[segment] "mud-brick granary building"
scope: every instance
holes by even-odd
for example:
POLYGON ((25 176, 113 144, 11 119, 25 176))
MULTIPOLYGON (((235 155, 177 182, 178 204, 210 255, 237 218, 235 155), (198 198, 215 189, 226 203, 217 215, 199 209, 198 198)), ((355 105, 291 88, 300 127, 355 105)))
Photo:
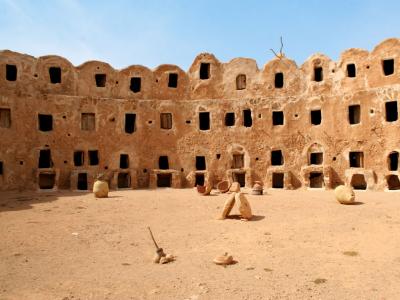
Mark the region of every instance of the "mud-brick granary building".
POLYGON ((370 52, 359 49, 347 49, 336 63, 323 54, 314 54, 300 67, 288 58, 274 59, 259 70, 254 59, 237 58, 227 63, 221 63, 211 54, 199 54, 187 73, 174 65, 162 65, 153 70, 139 65, 134 65, 118 71, 105 62, 89 61, 76 68, 64 58, 57 56, 34 57, 5 50, 0 52, 0 190, 53 189, 90 190, 95 177, 101 172, 107 176, 112 188, 141 188, 162 186, 191 187, 206 180, 216 183, 221 180, 239 181, 242 185, 251 186, 254 181, 260 180, 268 187, 289 189, 306 188, 331 188, 344 183, 352 185, 358 189, 395 190, 400 188, 399 174, 400 126, 398 111, 400 92, 400 39, 387 39, 370 52))

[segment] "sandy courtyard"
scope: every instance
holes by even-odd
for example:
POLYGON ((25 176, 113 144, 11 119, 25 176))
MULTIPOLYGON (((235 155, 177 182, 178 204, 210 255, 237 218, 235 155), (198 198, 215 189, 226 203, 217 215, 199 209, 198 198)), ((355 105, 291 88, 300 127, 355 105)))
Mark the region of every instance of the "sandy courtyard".
MULTIPOLYGON (((360 192, 356 194, 359 205, 343 206, 334 200, 332 191, 268 191, 268 195, 260 196, 248 195, 255 217, 253 221, 243 222, 237 219, 216 220, 227 195, 200 196, 192 189, 160 189, 156 190, 136 190, 111 192, 109 199, 94 199, 93 195, 66 192, 52 193, 0 193, 0 299, 56 299, 65 300, 88 299, 356 299, 398 299, 400 292, 400 193, 360 192), (166 265, 155 265, 151 261, 155 249, 146 226, 151 227, 158 242, 164 250, 177 256, 177 261, 166 265), (227 251, 239 263, 226 267, 213 265, 212 258, 227 251)), ((233 213, 238 213, 236 206, 233 213)))

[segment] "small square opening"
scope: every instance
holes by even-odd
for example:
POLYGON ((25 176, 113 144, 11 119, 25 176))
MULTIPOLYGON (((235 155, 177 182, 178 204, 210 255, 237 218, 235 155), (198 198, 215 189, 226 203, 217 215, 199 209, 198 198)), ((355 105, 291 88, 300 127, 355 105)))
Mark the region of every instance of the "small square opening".
POLYGON ((251 127, 252 125, 252 116, 251 111, 250 109, 246 109, 244 110, 243 111, 243 125, 246 127, 251 127))
POLYGON ((125 132, 131 134, 136 131, 136 114, 132 113, 126 113, 125 116, 125 132))
POLYGON ((128 169, 129 167, 129 155, 127 154, 120 154, 120 168, 123 169, 128 169))
POLYGON ((323 153, 321 152, 316 152, 314 153, 310 153, 310 160, 309 164, 312 165, 321 165, 323 162, 323 153))
POLYGON ((161 129, 171 129, 172 127, 172 114, 170 113, 161 113, 160 116, 160 125, 161 129))
POLYGON ((205 180, 204 174, 196 174, 195 177, 195 186, 204 186, 205 180))
POLYGON ((178 84, 178 74, 176 73, 169 73, 168 78, 168 87, 171 88, 177 88, 178 84))
POLYGON ((239 74, 236 78, 236 88, 237 90, 241 90, 246 89, 246 75, 244 74, 239 74))
POLYGON ((61 83, 61 68, 59 67, 50 67, 49 70, 50 82, 53 84, 61 83))
POLYGON ((210 63, 201 63, 200 66, 200 79, 204 80, 209 79, 210 75, 210 63))
POLYGON ((312 110, 310 113, 311 120, 311 124, 314 125, 320 125, 321 123, 322 117, 321 110, 312 110))
POLYGON ((39 157, 38 168, 51 168, 53 165, 51 158, 51 153, 50 149, 41 149, 39 153, 39 157))
POLYGON ((39 182, 38 182, 40 190, 41 189, 53 189, 55 185, 55 180, 56 174, 52 173, 40 173, 39 176, 39 182))
POLYGON ((98 150, 90 150, 88 151, 89 165, 98 165, 99 163, 99 161, 98 150))
POLYGON ((137 93, 141 91, 141 77, 131 77, 130 82, 130 89, 133 93, 137 93))
POLYGON ((169 165, 168 156, 160 156, 159 159, 159 169, 167 170, 169 169, 169 165))
POLYGON ((387 178, 387 185, 389 190, 399 190, 400 188, 400 183, 399 179, 397 175, 389 175, 387 178))
POLYGON ((359 190, 366 190, 367 188, 367 184, 365 178, 366 177, 362 174, 354 174, 352 177, 351 181, 351 185, 354 189, 359 190))
POLYGON ((283 165, 284 163, 284 159, 281 150, 275 150, 271 151, 271 164, 272 166, 283 165))
POLYGON ((321 188, 324 186, 324 182, 323 173, 319 172, 311 172, 309 175, 310 188, 321 188))
POLYGON ((240 185, 240 187, 245 187, 245 173, 233 173, 233 177, 234 181, 239 183, 240 185))
POLYGON ((323 68, 321 67, 314 67, 314 81, 319 82, 321 82, 323 79, 323 68))
POLYGON ((9 81, 16 81, 17 79, 17 69, 16 65, 6 64, 6 80, 9 81))
POLYGON ((385 103, 385 107, 386 119, 387 122, 393 122, 398 120, 398 112, 397 101, 390 101, 385 103))
POLYGON ((195 167, 196 165, 196 170, 206 170, 206 163, 205 156, 196 156, 196 160, 195 167))
POLYGON ((53 127, 53 119, 52 115, 42 114, 38 114, 38 116, 39 130, 42 131, 46 132, 47 131, 52 131, 53 127))
POLYGON ((350 151, 349 156, 350 167, 361 168, 365 167, 364 166, 364 156, 363 152, 351 152, 350 151))
POLYGON ((131 178, 130 174, 125 172, 120 172, 122 173, 118 173, 118 188, 130 188, 131 186, 131 178))
POLYGON ((78 173, 77 184, 77 189, 80 190, 88 190, 88 178, 87 173, 78 173))
POLYGON ((350 105, 348 108, 349 123, 353 125, 354 124, 359 124, 360 122, 361 113, 361 109, 360 105, 350 105))
POLYGON ((284 173, 272 173, 272 188, 276 188, 283 189, 284 187, 284 173))
POLYGON ((229 112, 225 114, 225 126, 234 126, 235 124, 235 113, 231 112, 229 112))
POLYGON ((11 110, 8 108, 0 108, 0 127, 5 128, 10 128, 11 126, 11 110))
POLYGON ((81 129, 87 131, 94 131, 95 129, 95 114, 93 113, 82 113, 81 116, 81 129))
POLYGON ((157 187, 171 187, 172 179, 172 174, 168 173, 169 174, 157 174, 157 187))
POLYGON ((106 83, 106 74, 95 74, 95 82, 97 87, 105 87, 106 83))
POLYGON ((352 64, 347 64, 347 77, 353 78, 356 77, 356 67, 354 63, 350 63, 352 64))
POLYGON ((273 126, 282 125, 284 124, 284 115, 283 111, 273 111, 272 114, 272 118, 273 126))
POLYGON ((75 151, 74 154, 74 165, 77 166, 83 166, 84 162, 84 151, 75 151))
POLYGON ((234 154, 233 157, 233 168, 235 169, 239 169, 244 167, 244 154, 234 154))
POLYGON ((383 71, 385 76, 388 76, 394 73, 394 59, 386 59, 382 61, 382 65, 383 71))
POLYGON ((284 77, 283 73, 279 72, 280 73, 275 73, 275 79, 274 84, 275 82, 275 88, 283 88, 284 84, 284 77))
POLYGON ((199 115, 199 129, 202 130, 209 130, 210 128, 210 113, 208 112, 200 112, 199 115))

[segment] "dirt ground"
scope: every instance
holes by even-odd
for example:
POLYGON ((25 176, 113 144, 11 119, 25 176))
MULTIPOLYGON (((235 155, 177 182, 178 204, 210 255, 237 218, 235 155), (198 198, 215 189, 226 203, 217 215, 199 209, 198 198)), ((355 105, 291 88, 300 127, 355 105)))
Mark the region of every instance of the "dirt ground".
MULTIPOLYGON (((95 199, 93 195, 67 192, 47 193, 0 193, 0 299, 56 299, 65 300, 88 299, 340 299, 398 299, 400 291, 400 194, 395 192, 356 192, 357 205, 346 206, 336 203, 332 191, 292 191, 270 190, 267 195, 257 196, 247 195, 255 216, 253 221, 245 222, 235 218, 222 221, 216 220, 228 195, 199 196, 193 189, 159 189, 153 190, 112 191, 109 199, 95 199), (166 252, 177 256, 177 261, 164 265, 153 264, 151 260, 155 250, 146 226, 151 227, 158 242, 166 252), (211 259, 225 252, 232 254, 237 263, 226 267, 214 265, 211 259)), ((233 214, 239 213, 235 206, 233 214)))

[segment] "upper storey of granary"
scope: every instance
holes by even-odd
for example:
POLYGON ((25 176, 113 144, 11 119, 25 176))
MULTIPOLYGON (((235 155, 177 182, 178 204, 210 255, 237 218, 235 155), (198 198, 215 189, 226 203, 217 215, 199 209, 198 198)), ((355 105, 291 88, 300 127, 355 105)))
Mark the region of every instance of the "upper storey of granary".
POLYGON ((39 94, 54 94, 76 96, 86 96, 106 98, 142 100, 171 100, 224 99, 263 98, 286 98, 304 96, 338 95, 387 86, 400 83, 400 39, 393 38, 383 41, 370 52, 354 48, 344 51, 337 62, 322 54, 315 54, 308 58, 300 67, 292 60, 285 57, 272 59, 259 69, 255 60, 247 58, 236 58, 226 63, 222 63, 213 54, 203 53, 198 55, 187 72, 175 65, 163 64, 152 70, 142 65, 133 65, 121 70, 116 70, 107 63, 99 61, 89 61, 76 67, 63 57, 50 55, 37 58, 7 50, 0 51, 0 90, 3 95, 31 96, 39 94))

